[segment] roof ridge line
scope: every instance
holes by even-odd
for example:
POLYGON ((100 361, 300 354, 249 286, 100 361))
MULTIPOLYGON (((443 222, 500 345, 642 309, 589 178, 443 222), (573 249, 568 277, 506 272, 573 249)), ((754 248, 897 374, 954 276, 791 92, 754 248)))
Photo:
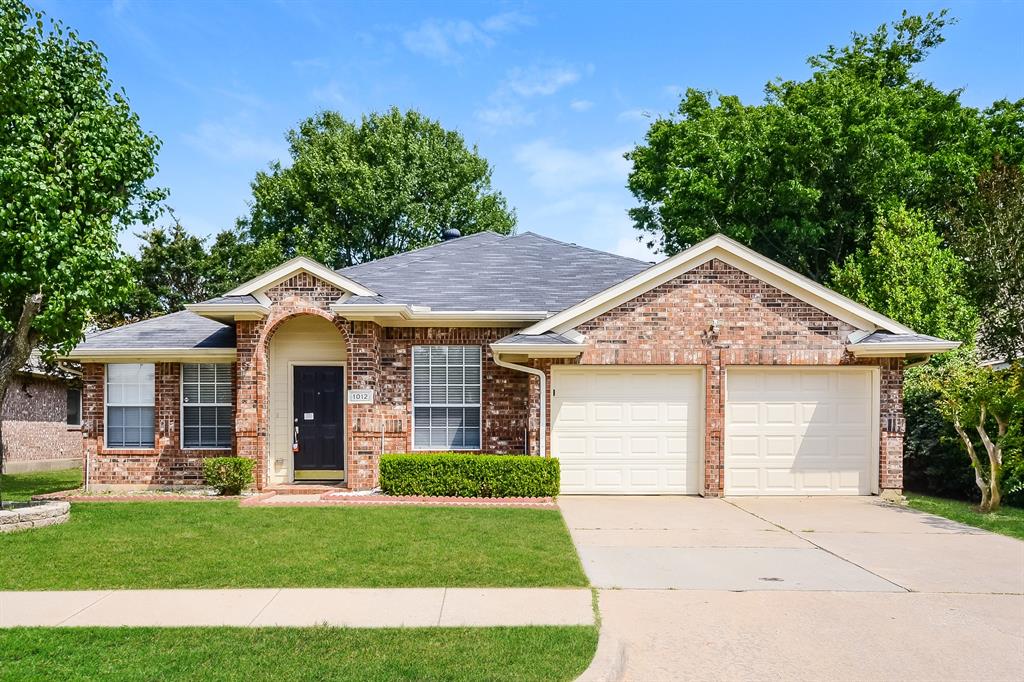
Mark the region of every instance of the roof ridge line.
POLYGON ((564 246, 568 246, 621 259, 636 262, 648 266, 656 264, 652 262, 613 253, 575 243, 562 241, 557 239, 528 230, 528 231, 508 237, 513 238, 527 235, 531 235, 544 240, 564 246))

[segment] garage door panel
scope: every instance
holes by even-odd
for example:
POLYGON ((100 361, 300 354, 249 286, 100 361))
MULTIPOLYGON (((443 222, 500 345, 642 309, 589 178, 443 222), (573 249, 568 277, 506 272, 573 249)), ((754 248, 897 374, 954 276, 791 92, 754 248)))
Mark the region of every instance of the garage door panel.
POLYGON ((725 484, 727 494, 870 494, 873 480, 871 475, 877 432, 874 374, 871 370, 773 369, 730 368, 726 373, 725 440, 726 459, 725 484))
POLYGON ((565 368, 554 372, 552 382, 553 455, 561 459, 563 493, 607 492, 614 493, 696 493, 699 485, 698 469, 701 459, 699 444, 703 426, 701 404, 703 394, 699 372, 691 369, 663 368, 614 370, 602 368, 587 369, 565 368))

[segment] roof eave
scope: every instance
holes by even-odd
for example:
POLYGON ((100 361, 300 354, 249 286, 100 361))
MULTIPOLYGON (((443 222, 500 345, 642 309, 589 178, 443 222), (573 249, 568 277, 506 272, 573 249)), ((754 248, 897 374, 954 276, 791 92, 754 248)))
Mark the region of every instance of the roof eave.
POLYGON ((457 326, 464 324, 498 323, 503 327, 512 324, 527 324, 544 319, 549 314, 545 311, 519 311, 497 310, 469 311, 437 311, 424 307, 411 306, 406 304, 353 304, 335 303, 330 306, 331 311, 335 314, 350 320, 386 322, 384 323, 407 322, 427 323, 444 326, 457 326))
POLYGON ((903 357, 924 355, 928 356, 943 353, 958 348, 962 342, 942 341, 938 342, 876 343, 855 343, 849 344, 845 347, 856 357, 860 358, 883 357, 903 357))
POLYGON ((496 342, 489 345, 494 354, 525 355, 529 358, 571 358, 578 357, 587 348, 587 344, 537 344, 515 343, 500 343, 496 342))
POLYGON ((191 362, 210 361, 234 361, 237 356, 237 348, 120 348, 116 349, 75 349, 60 358, 61 359, 95 363, 124 362, 136 360, 147 362, 164 361, 168 362, 187 361, 191 362))
POLYGON ((203 317, 224 323, 230 323, 241 320, 263 320, 270 314, 270 307, 260 304, 220 304, 198 303, 185 305, 185 309, 203 317))

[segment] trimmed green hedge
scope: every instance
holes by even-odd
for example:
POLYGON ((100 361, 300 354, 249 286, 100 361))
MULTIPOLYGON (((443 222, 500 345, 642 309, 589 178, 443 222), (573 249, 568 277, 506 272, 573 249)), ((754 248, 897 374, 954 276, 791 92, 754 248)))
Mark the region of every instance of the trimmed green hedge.
POLYGON ((206 483, 218 490, 220 495, 239 495, 242 489, 247 489, 252 485, 255 460, 243 457, 210 457, 203 460, 203 472, 206 483))
POLYGON ((533 456, 450 453, 440 453, 418 454, 385 454, 380 457, 380 484, 383 491, 391 495, 449 496, 460 497, 552 497, 558 495, 560 483, 559 460, 533 456))

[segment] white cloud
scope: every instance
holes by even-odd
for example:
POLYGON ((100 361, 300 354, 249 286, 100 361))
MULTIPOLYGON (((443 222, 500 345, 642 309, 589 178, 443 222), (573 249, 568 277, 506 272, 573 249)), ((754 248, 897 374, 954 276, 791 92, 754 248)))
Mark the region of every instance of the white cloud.
POLYGON ((511 11, 491 16, 483 21, 480 25, 483 30, 493 33, 500 33, 511 32, 518 28, 533 25, 534 21, 533 17, 521 13, 517 11, 511 11))
POLYGON ((405 32, 403 36, 403 43, 407 49, 414 53, 445 62, 455 62, 461 59, 458 48, 475 44, 490 48, 494 43, 493 38, 470 22, 463 20, 438 21, 431 19, 421 24, 419 28, 405 32))
POLYGON ((648 110, 637 108, 621 111, 617 118, 621 121, 638 122, 645 122, 654 118, 654 115, 648 110))
POLYGON ((317 57, 313 58, 291 60, 290 65, 295 69, 301 71, 326 69, 329 66, 328 61, 324 58, 317 57))
POLYGON ((339 108, 349 107, 350 102, 344 93, 340 84, 333 80, 320 87, 313 90, 311 94, 313 100, 320 102, 326 103, 339 108))
MULTIPOLYGON (((581 70, 571 65, 559 64, 536 65, 528 67, 517 67, 508 70, 504 78, 488 98, 487 104, 476 111, 476 118, 490 128, 532 124, 536 116, 525 109, 524 101, 534 98, 550 96, 578 81, 582 74, 581 70)), ((592 67, 588 66, 586 72, 592 71, 592 67)))
POLYGON ((521 68, 511 69, 508 73, 506 79, 500 87, 506 89, 511 93, 523 97, 548 96, 579 80, 581 74, 575 68, 567 66, 557 66, 541 67, 536 66, 525 69, 521 68))
POLYGON ((544 193, 555 195, 596 185, 609 184, 619 187, 624 187, 631 165, 623 156, 629 147, 620 147, 581 151, 558 145, 547 139, 540 139, 520 147, 515 154, 516 161, 526 170, 530 183, 544 193))
POLYGON ((197 150, 214 159, 225 162, 253 161, 265 164, 277 159, 281 159, 288 154, 284 143, 250 133, 236 123, 224 121, 204 121, 198 125, 195 132, 183 134, 184 141, 197 150))
POLYGON ((506 105, 494 104, 494 105, 479 109, 475 113, 476 118, 486 126, 493 128, 531 125, 535 119, 535 114, 527 111, 519 104, 510 104, 506 105))
POLYGON ((593 107, 594 103, 589 100, 580 99, 570 102, 570 108, 578 112, 583 112, 587 111, 593 107))
POLYGON ((663 94, 674 99, 679 99, 685 90, 682 86, 671 84, 663 87, 662 90, 663 94))

